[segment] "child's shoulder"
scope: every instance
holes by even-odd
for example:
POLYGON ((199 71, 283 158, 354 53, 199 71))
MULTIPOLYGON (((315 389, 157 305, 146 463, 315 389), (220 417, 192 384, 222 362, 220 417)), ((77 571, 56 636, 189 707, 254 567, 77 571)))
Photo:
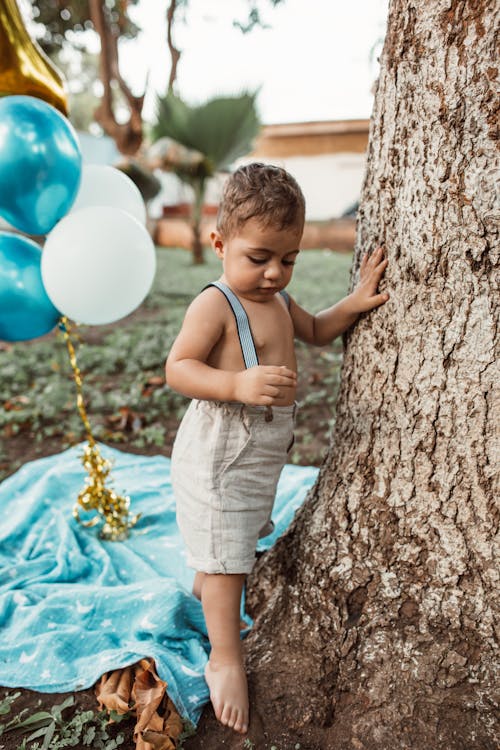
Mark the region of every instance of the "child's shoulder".
POLYGON ((186 312, 186 316, 193 317, 208 317, 213 320, 222 319, 226 318, 228 310, 227 302, 223 294, 214 286, 207 286, 200 291, 190 304, 186 312))

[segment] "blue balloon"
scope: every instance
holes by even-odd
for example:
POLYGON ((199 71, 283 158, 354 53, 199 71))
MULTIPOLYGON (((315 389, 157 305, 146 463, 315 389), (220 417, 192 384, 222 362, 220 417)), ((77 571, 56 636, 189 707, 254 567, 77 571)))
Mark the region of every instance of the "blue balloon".
POLYGON ((0 232, 0 339, 8 341, 20 341, 39 337, 51 331, 57 323, 62 314, 53 306, 46 292, 41 278, 41 248, 33 241, 25 237, 7 232, 0 232))
POLYGON ((28 234, 41 235, 48 233, 69 210, 75 199, 79 188, 81 173, 81 154, 76 133, 68 120, 56 109, 41 99, 23 95, 0 97, 0 214, 14 227, 28 234))

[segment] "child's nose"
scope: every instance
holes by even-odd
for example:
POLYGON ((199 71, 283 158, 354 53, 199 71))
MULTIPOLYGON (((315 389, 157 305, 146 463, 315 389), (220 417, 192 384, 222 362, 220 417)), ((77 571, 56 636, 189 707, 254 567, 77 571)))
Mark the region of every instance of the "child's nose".
POLYGON ((279 264, 270 263, 265 270, 265 277, 269 279, 276 279, 280 278, 281 274, 281 268, 279 264))

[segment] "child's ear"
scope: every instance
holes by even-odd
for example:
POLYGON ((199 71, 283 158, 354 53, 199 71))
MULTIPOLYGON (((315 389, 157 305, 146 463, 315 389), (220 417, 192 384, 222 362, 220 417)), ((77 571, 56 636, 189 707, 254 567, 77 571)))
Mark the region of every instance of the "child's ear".
POLYGON ((212 231, 210 234, 210 238, 211 244, 217 256, 221 259, 224 257, 224 245, 221 234, 216 231, 212 231))

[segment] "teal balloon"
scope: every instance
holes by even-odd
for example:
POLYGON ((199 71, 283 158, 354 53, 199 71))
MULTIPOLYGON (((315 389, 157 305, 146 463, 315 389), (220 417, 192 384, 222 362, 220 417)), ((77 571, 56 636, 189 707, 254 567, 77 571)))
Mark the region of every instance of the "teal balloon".
POLYGON ((0 232, 0 339, 8 341, 20 341, 36 338, 52 331, 62 314, 54 307, 47 294, 41 278, 41 249, 36 243, 25 237, 7 232, 0 232))
POLYGON ((79 188, 81 173, 81 153, 76 133, 68 120, 56 109, 41 99, 24 95, 0 97, 0 215, 15 228, 30 235, 45 235, 67 214, 75 199, 79 188))

